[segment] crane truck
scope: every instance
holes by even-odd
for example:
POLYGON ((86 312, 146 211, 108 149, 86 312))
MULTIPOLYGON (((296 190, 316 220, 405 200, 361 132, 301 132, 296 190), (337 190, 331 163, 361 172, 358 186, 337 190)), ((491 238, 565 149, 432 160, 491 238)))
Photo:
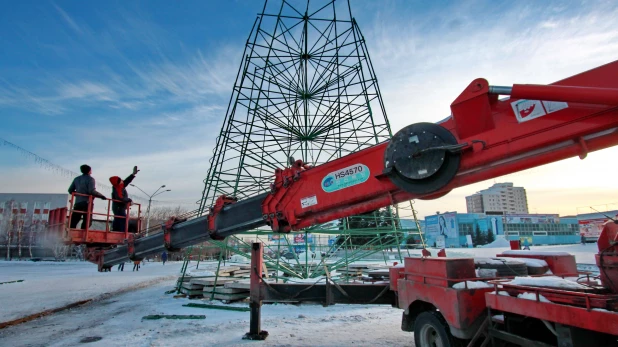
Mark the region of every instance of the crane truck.
MULTIPOLYGON (((292 161, 288 167, 276 169, 269 191, 242 201, 233 196, 221 195, 205 214, 184 218, 172 218, 162 226, 164 232, 147 236, 137 233, 67 228, 65 235, 67 242, 87 245, 87 259, 97 264, 100 271, 127 260, 138 260, 165 250, 173 251, 212 239, 217 240, 252 229, 267 226, 277 233, 291 233, 313 225, 367 212, 413 199, 438 199, 456 188, 576 156, 583 159, 591 152, 615 146, 618 142, 618 60, 548 85, 516 84, 507 87, 490 85, 484 78, 474 79, 450 105, 451 115, 440 123, 415 123, 402 128, 390 140, 312 168, 301 160, 292 161)), ((414 332, 416 346, 495 345, 547 346, 614 346, 618 335, 618 224, 611 222, 605 226, 598 243, 599 251, 596 258, 600 271, 599 281, 588 281, 575 289, 562 287, 540 280, 522 284, 510 278, 484 279, 485 288, 469 287, 469 283, 478 282, 473 258, 426 257, 406 258, 403 266, 390 268, 390 283, 378 289, 372 303, 389 303, 404 310, 401 329, 414 332)), ((258 327, 260 304, 276 296, 276 286, 263 281, 258 270, 252 272, 251 317, 250 338, 266 337, 258 327)), ((544 260, 554 274, 564 277, 578 276, 574 257, 567 254, 513 252, 502 257, 544 260)), ((333 301, 354 303, 349 293, 355 289, 334 285, 324 292, 333 301)), ((260 269, 261 248, 255 244, 252 259, 254 269, 260 269)))

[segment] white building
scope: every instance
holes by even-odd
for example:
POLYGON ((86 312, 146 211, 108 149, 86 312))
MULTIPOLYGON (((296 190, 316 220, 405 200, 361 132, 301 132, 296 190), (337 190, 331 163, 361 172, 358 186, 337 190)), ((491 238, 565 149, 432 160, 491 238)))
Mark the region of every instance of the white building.
POLYGON ((58 208, 63 208, 68 206, 69 194, 64 194, 10 193, 0 193, 0 221, 6 221, 11 218, 17 218, 23 225, 26 228, 39 222, 47 222, 49 211, 58 208))
POLYGON ((514 187, 512 183, 497 183, 491 187, 470 196, 466 196, 467 213, 484 213, 490 211, 503 212, 509 214, 528 214, 528 206, 526 192, 523 187, 514 187))

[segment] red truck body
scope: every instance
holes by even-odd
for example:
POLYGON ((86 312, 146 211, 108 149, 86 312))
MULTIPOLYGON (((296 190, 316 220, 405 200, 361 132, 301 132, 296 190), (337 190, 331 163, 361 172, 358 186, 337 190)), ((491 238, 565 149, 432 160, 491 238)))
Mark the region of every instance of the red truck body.
POLYGON ((494 338, 527 345, 592 346, 614 346, 618 344, 618 295, 613 287, 617 280, 618 267, 616 262, 617 224, 609 221, 601 234, 597 263, 601 271, 601 283, 593 281, 589 274, 577 273, 574 256, 556 252, 507 252, 497 255, 496 259, 515 258, 544 260, 549 266, 551 276, 568 277, 579 277, 583 289, 564 289, 540 284, 528 285, 511 284, 512 277, 494 278, 481 278, 476 276, 474 258, 406 258, 403 267, 390 268, 390 288, 397 293, 397 306, 404 310, 402 329, 419 333, 420 328, 415 324, 418 316, 425 312, 431 312, 444 318, 446 333, 463 340, 474 347, 481 337, 488 339, 494 338), (479 286, 479 282, 485 282, 487 287, 479 286), (539 335, 543 336, 540 341, 534 338, 539 335))

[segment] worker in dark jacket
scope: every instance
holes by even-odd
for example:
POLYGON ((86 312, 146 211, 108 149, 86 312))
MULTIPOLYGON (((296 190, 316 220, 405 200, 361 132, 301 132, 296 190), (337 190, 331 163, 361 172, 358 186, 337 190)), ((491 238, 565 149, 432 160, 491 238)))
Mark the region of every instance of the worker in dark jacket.
POLYGON ((128 206, 133 201, 129 197, 126 188, 133 180, 139 171, 136 165, 133 169, 133 173, 124 180, 117 176, 110 177, 110 181, 113 187, 112 192, 112 210, 114 214, 114 219, 112 225, 112 230, 124 232, 126 230, 127 222, 127 214, 128 206))
MULTIPOLYGON (((86 226, 88 217, 87 213, 88 211, 92 212, 94 203, 89 206, 90 196, 97 197, 106 200, 107 198, 96 190, 96 184, 95 180, 91 175, 92 171, 90 166, 84 164, 79 168, 82 174, 74 179, 68 190, 69 194, 78 193, 84 195, 75 195, 73 207, 73 211, 70 222, 70 228, 74 229, 82 218, 83 218, 81 229, 86 229, 86 226), (77 211, 84 211, 82 212, 75 212, 77 211)), ((89 226, 92 226, 92 216, 90 216, 90 221, 89 226)))

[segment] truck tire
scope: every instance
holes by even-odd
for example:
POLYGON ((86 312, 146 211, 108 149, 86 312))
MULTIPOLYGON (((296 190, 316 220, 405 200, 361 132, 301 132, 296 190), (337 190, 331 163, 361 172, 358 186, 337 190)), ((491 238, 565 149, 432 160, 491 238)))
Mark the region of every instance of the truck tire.
POLYGON ((528 268, 525 262, 514 260, 509 260, 497 258, 475 258, 474 260, 476 269, 492 269, 497 270, 497 276, 528 276, 528 268))
POLYGON ((435 311, 427 311, 417 315, 414 326, 414 339, 416 347, 457 347, 461 345, 460 340, 459 340, 452 336, 448 324, 439 312, 435 311))

